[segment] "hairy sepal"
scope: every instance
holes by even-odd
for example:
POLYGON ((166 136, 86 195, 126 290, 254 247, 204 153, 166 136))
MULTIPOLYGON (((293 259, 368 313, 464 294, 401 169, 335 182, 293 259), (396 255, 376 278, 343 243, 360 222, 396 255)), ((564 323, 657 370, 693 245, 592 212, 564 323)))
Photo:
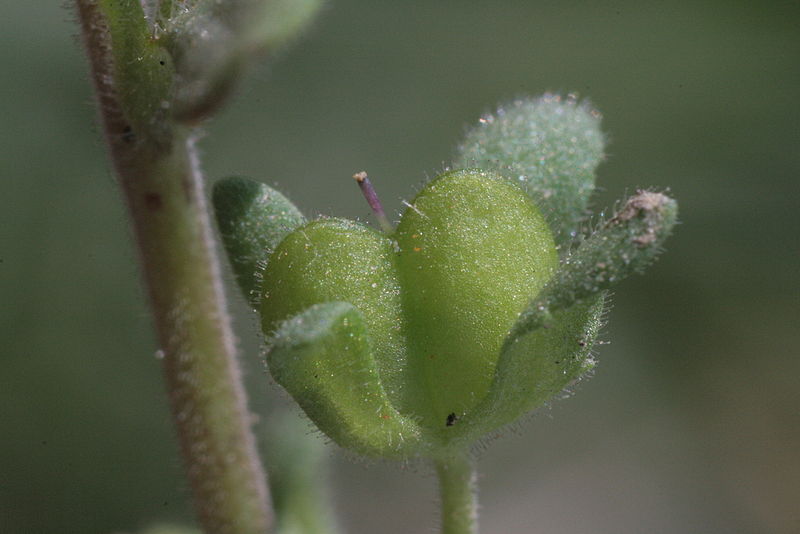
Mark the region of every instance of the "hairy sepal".
POLYGON ((267 357, 270 372, 277 382, 286 389, 317 427, 339 445, 369 456, 394 457, 409 457, 421 453, 421 431, 414 421, 401 415, 392 405, 384 391, 372 353, 366 325, 361 313, 349 303, 332 302, 315 305, 282 323, 275 332, 267 357))
POLYGON ((483 116, 477 125, 469 130, 458 150, 454 164, 456 168, 478 167, 498 172, 508 179, 522 186, 540 207, 553 230, 556 243, 563 249, 577 236, 580 225, 586 216, 588 203, 595 186, 595 169, 604 157, 605 138, 600 129, 600 114, 586 102, 579 102, 575 97, 546 94, 538 98, 527 98, 515 100, 499 107, 494 113, 483 116))
POLYGON ((607 289, 632 273, 640 272, 653 262, 660 252, 677 219, 677 203, 662 193, 640 191, 624 202, 616 213, 604 222, 563 261, 555 275, 522 313, 503 344, 494 379, 485 398, 475 410, 465 416, 454 438, 468 443, 540 406, 594 366, 591 351, 602 323, 603 308, 607 289))
POLYGON ((550 326, 555 322, 554 314, 573 305, 593 298, 633 273, 639 273, 652 263, 663 250, 663 245, 677 222, 677 202, 663 193, 640 191, 622 203, 621 208, 610 218, 599 225, 597 229, 564 259, 554 277, 524 311, 512 330, 511 339, 536 329, 550 326))
POLYGON ((349 302, 362 313, 369 329, 372 345, 384 388, 394 404, 405 413, 415 413, 413 407, 420 403, 420 384, 408 378, 407 353, 399 282, 396 267, 396 244, 384 234, 356 222, 335 218, 322 218, 308 223, 288 235, 270 257, 263 274, 260 311, 264 333, 269 336, 279 323, 313 305, 333 301, 349 302))
POLYGON ((542 406, 594 367, 595 361, 590 357, 602 324, 605 295, 600 294, 590 301, 580 303, 570 308, 555 313, 548 327, 528 330, 524 334, 509 336, 503 346, 492 382, 486 396, 476 408, 465 416, 453 434, 453 439, 468 445, 481 437, 515 421, 527 413, 542 406))
POLYGON ((305 218, 291 201, 278 191, 262 183, 243 177, 230 177, 218 181, 213 188, 212 198, 215 213, 223 243, 241 291, 255 309, 259 306, 262 272, 269 257, 281 241, 292 231, 306 222, 305 218))

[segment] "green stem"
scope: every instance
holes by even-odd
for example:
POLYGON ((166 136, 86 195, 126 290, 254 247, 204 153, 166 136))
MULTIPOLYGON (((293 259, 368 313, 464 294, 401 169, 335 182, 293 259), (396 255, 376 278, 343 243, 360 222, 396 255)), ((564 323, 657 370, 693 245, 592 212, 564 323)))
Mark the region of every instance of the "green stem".
POLYGON ((257 456, 229 319, 225 307, 218 260, 215 253, 200 174, 193 163, 193 143, 186 134, 177 136, 171 152, 159 158, 135 180, 122 180, 135 228, 159 339, 164 355, 164 369, 175 423, 202 525, 210 532, 263 533, 268 529, 267 492, 264 474, 257 456))
POLYGON ((476 474, 474 462, 465 452, 436 459, 436 468, 440 486, 440 494, 442 510, 442 534, 477 534, 478 530, 477 521, 477 495, 476 474))
POLYGON ((76 4, 99 101, 107 142, 130 212, 161 351, 173 417, 201 524, 207 533, 262 534, 269 531, 272 520, 265 475, 256 451, 229 318, 200 175, 189 130, 167 124, 169 135, 155 142, 133 132, 113 82, 113 61, 107 20, 100 4, 92 0, 77 0, 76 4))

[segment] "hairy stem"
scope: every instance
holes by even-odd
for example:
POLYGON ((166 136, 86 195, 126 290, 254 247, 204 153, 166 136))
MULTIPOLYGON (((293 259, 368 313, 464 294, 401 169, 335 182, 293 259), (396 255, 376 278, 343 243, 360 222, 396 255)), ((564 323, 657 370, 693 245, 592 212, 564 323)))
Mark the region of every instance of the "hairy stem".
POLYGON ((122 180, 134 224, 164 359, 164 368, 173 414, 201 522, 209 532, 261 533, 267 531, 267 492, 264 474, 257 456, 235 351, 230 322, 226 312, 218 262, 212 240, 200 175, 192 159, 193 151, 191 138, 177 138, 170 153, 157 160, 139 179, 122 180))
POLYGON ((172 412, 200 520, 207 533, 262 534, 270 529, 271 517, 265 476, 257 455, 235 350, 230 320, 227 314, 219 266, 206 208, 205 198, 190 130, 168 124, 169 135, 154 141, 137 135, 127 119, 113 81, 113 60, 107 22, 101 4, 91 0, 77 0, 76 4, 99 101, 103 124, 113 162, 130 212, 161 350, 172 412))
POLYGON ((436 460, 436 468, 439 481, 442 512, 441 534, 477 534, 478 530, 477 521, 477 493, 476 474, 474 462, 467 454, 461 453, 436 460))

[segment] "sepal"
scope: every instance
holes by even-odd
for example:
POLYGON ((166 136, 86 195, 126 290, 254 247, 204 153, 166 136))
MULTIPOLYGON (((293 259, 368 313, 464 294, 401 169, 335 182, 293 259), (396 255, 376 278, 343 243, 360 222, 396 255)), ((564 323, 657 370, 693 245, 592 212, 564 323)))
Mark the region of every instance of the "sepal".
POLYGON ((571 308, 556 312, 547 328, 532 329, 506 338, 497 365, 493 380, 486 396, 474 411, 465 415, 455 438, 467 445, 505 425, 513 422, 527 413, 545 404, 595 366, 591 353, 601 326, 606 294, 600 294, 590 301, 577 304, 571 308))
POLYGON ((655 260, 676 222, 678 203, 664 194, 646 191, 641 191, 625 201, 617 212, 604 222, 563 261, 555 275, 522 313, 504 342, 492 383, 483 401, 472 411, 464 416, 453 438, 468 443, 512 421, 541 405, 593 367, 591 352, 601 325, 606 290, 632 273, 640 272, 655 260))
POLYGON ((222 240, 239 286, 245 296, 254 308, 259 308, 261 275, 269 257, 281 241, 293 230, 305 223, 305 218, 290 200, 279 192, 262 183, 243 177, 230 177, 218 181, 213 188, 212 201, 222 240))
POLYGON ((665 194, 647 191, 640 191, 623 203, 621 208, 610 218, 604 222, 563 261, 554 277, 521 315, 511 333, 512 338, 523 335, 529 331, 553 324, 554 313, 572 307, 575 303, 590 299, 633 273, 642 272, 663 251, 662 247, 677 221, 677 202, 665 194))
POLYGON ((269 370, 277 382, 286 389, 317 427, 339 445, 369 456, 394 457, 410 457, 422 452, 421 432, 416 422, 400 414, 391 404, 383 387, 371 350, 369 337, 362 314, 350 304, 341 302, 330 302, 315 305, 282 323, 275 332, 267 357, 269 370))
POLYGON ((566 98, 552 94, 546 94, 538 98, 519 99, 499 107, 494 113, 483 116, 478 125, 469 130, 459 148, 454 164, 456 168, 478 167, 499 172, 508 179, 522 186, 539 206, 553 230, 556 243, 563 248, 573 240, 586 213, 589 199, 595 187, 595 169, 604 157, 605 138, 600 129, 600 114, 587 103, 570 96, 566 98))

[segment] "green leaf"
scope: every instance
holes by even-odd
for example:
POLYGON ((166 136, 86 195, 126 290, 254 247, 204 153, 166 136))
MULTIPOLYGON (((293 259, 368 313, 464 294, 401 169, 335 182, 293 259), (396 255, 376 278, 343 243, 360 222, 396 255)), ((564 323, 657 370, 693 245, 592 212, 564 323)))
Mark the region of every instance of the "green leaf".
POLYGON ((212 200, 216 217, 224 245, 240 288, 253 307, 258 308, 260 303, 260 288, 263 270, 269 257, 278 245, 291 231, 305 223, 305 219, 292 202, 279 192, 262 183, 243 177, 230 177, 217 182, 213 189, 212 200))
POLYGON ((476 167, 497 171, 510 180, 523 186, 542 210, 552 229, 557 244, 562 247, 574 239, 586 214, 589 199, 594 189, 596 167, 602 161, 605 140, 600 128, 600 115, 586 102, 579 103, 575 98, 547 94, 535 99, 520 99, 499 107, 495 113, 485 115, 475 127, 468 131, 454 162, 456 168, 476 167))
POLYGON ((362 314, 350 304, 337 302, 314 305, 302 313, 282 323, 275 333, 267 357, 270 372, 277 382, 288 391, 318 428, 341 446, 371 456, 406 457, 421 453, 421 433, 416 423, 398 413, 389 400, 383 388, 373 356, 366 325, 362 314))

